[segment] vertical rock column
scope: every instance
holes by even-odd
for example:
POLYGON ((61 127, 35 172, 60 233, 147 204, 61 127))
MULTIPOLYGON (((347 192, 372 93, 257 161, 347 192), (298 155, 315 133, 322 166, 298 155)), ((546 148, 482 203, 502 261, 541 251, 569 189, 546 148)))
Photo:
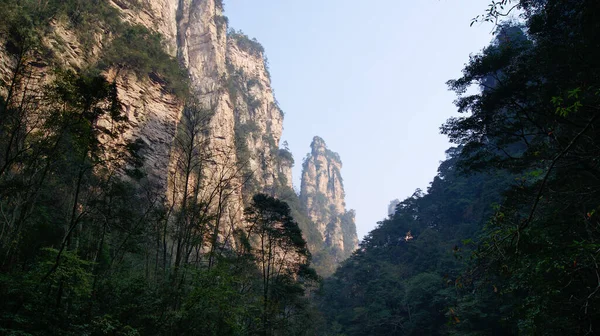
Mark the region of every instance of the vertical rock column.
MULTIPOLYGON (((280 181, 280 174, 286 174, 279 166, 285 163, 279 158, 279 144, 283 128, 283 114, 274 97, 269 74, 265 62, 264 51, 262 47, 256 40, 252 40, 240 33, 232 33, 228 35, 227 50, 228 89, 233 104, 235 120, 235 135, 238 148, 238 159, 248 167, 247 171, 251 173, 251 183, 246 190, 250 193, 262 192, 271 193, 280 181)), ((284 183, 291 188, 291 178, 284 183)))
POLYGON ((229 235, 232 229, 242 222, 243 208, 241 190, 241 177, 236 152, 234 133, 235 120, 231 100, 225 86, 226 75, 227 27, 223 20, 222 9, 216 0, 180 0, 177 12, 177 53, 179 59, 189 72, 193 98, 200 103, 202 109, 209 111, 212 115, 203 127, 202 137, 197 140, 201 141, 204 154, 200 175, 203 180, 201 191, 211 194, 209 202, 218 213, 217 225, 223 235, 229 235))
POLYGON ((341 173, 342 163, 338 154, 328 149, 323 139, 315 136, 311 145, 311 152, 303 164, 300 199, 307 212, 310 219, 314 222, 322 236, 326 247, 331 248, 335 258, 338 262, 349 256, 357 247, 358 241, 357 237, 353 210, 345 211, 345 195, 341 173))

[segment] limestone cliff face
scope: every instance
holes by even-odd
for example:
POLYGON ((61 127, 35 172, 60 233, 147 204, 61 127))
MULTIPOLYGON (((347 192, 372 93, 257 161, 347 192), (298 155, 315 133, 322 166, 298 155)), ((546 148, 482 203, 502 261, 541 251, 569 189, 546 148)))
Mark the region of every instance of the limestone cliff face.
MULTIPOLYGON (((177 10, 177 57, 189 73, 193 98, 199 102, 201 108, 210 112, 211 117, 204 122, 203 129, 197 141, 202 143, 204 157, 201 170, 196 178, 204 182, 198 187, 209 197, 199 201, 210 203, 218 214, 215 227, 220 229, 237 227, 242 221, 244 205, 242 195, 243 177, 240 173, 240 163, 237 157, 235 138, 235 117, 233 113, 233 103, 225 86, 227 75, 226 61, 227 55, 227 26, 223 16, 221 2, 213 0, 179 0, 177 10)), ((178 159, 176 153, 172 156, 171 169, 170 193, 180 193, 186 189, 187 181, 177 180, 174 172, 178 159)), ((230 233, 222 232, 225 236, 230 233)))
MULTIPOLYGON (((130 72, 107 69, 105 74, 108 80, 117 84, 119 98, 122 103, 124 114, 127 118, 128 127, 116 142, 121 143, 132 140, 138 140, 142 147, 141 152, 145 160, 142 170, 146 172, 152 184, 160 190, 166 190, 166 178, 170 159, 170 152, 177 125, 180 119, 183 102, 174 95, 166 91, 163 85, 154 79, 142 78, 130 72)), ((42 38, 42 44, 55 55, 51 57, 34 52, 27 53, 21 66, 23 73, 18 85, 27 85, 29 89, 25 91, 31 94, 54 79, 54 71, 56 67, 79 70, 97 62, 101 54, 111 42, 111 31, 105 27, 100 27, 99 32, 95 33, 91 44, 86 45, 78 39, 78 34, 72 30, 62 20, 56 19, 51 21, 46 33, 42 38)), ((107 2, 121 11, 125 21, 143 25, 168 37, 176 34, 175 21, 175 11, 178 0, 141 0, 136 8, 127 0, 111 0, 107 2)), ((9 84, 19 61, 7 52, 4 43, 0 43, 0 81, 9 84)), ((165 48, 174 55, 175 43, 165 42, 165 48)), ((2 89, 0 94, 7 94, 2 89)), ((24 100, 31 97, 22 96, 24 100)))
POLYGON ((273 193, 277 185, 285 185, 291 187, 291 156, 286 158, 279 149, 279 144, 283 128, 283 114, 274 97, 269 74, 265 63, 264 50, 255 40, 251 40, 241 33, 229 32, 227 44, 227 88, 233 103, 233 115, 235 119, 235 128, 234 132, 239 160, 246 165, 246 172, 250 174, 248 184, 248 193, 259 192, 273 193))
POLYGON ((121 10, 124 20, 130 22, 143 25, 148 28, 158 32, 163 36, 167 51, 174 57, 177 51, 177 11, 181 0, 137 0, 137 3, 130 0, 109 0, 113 5, 121 10))
MULTIPOLYGON (((197 100, 203 110, 210 111, 211 117, 204 122, 202 135, 196 141, 202 144, 205 157, 201 164, 203 168, 192 178, 209 198, 200 201, 212 203, 224 223, 217 223, 216 227, 229 228, 238 226, 243 221, 242 214, 245 205, 255 192, 275 193, 275 188, 279 185, 291 186, 291 156, 282 155, 279 146, 283 126, 283 115, 274 98, 262 48, 258 43, 242 34, 228 32, 227 21, 223 14, 222 2, 218 0, 141 0, 136 8, 127 5, 126 0, 112 0, 123 12, 128 21, 138 23, 162 34, 167 51, 176 57, 189 74, 193 99, 197 100), (212 198, 218 188, 218 197, 212 198)), ((166 183, 166 195, 175 195, 180 200, 192 191, 185 186, 190 183, 178 169, 181 156, 176 147, 175 131, 178 125, 185 125, 187 116, 182 112, 182 103, 174 104, 169 101, 155 102, 151 105, 153 110, 146 114, 159 113, 164 119, 163 128, 134 126, 131 137, 145 139, 152 150, 147 153, 146 160, 150 159, 149 174, 155 176, 160 183, 166 183), (171 144, 170 148, 162 145, 171 144)), ((134 96, 139 90, 131 90, 124 86, 123 100, 126 106, 140 105, 134 96)))
POLYGON ((342 163, 338 154, 329 150, 321 137, 314 137, 311 146, 311 152, 306 158, 303 164, 300 199, 308 214, 310 219, 314 222, 324 241, 325 245, 333 250, 335 259, 338 262, 350 255, 357 247, 358 243, 353 210, 346 211, 344 199, 345 195, 341 173, 342 163))
MULTIPOLYGON (((200 168, 189 174, 182 171, 181 164, 184 153, 178 147, 178 137, 190 123, 190 115, 186 113, 186 101, 167 90, 163 81, 154 74, 135 74, 129 71, 113 68, 105 69, 107 80, 117 83, 118 93, 129 126, 116 142, 134 141, 141 146, 139 152, 144 159, 143 170, 158 193, 162 193, 167 204, 176 207, 193 194, 200 201, 210 203, 227 224, 214 226, 232 230, 243 223, 243 209, 254 192, 264 192, 277 196, 278 188, 285 187, 292 190, 291 170, 293 159, 290 152, 279 147, 283 126, 283 114, 274 97, 263 49, 258 42, 238 32, 228 32, 227 19, 223 16, 222 0, 102 0, 118 10, 123 21, 143 26, 162 35, 164 51, 177 59, 189 76, 191 91, 190 98, 207 117, 202 119, 199 132, 194 141, 203 151, 195 165, 200 168), (203 199, 198 190, 205 190, 208 198, 218 194, 217 198, 203 199), (217 193, 211 193, 216 188, 222 189, 217 193)), ((45 35, 43 43, 55 56, 51 59, 32 54, 27 61, 30 65, 29 85, 40 87, 53 79, 53 68, 58 67, 79 70, 96 63, 103 55, 115 38, 109 28, 99 24, 90 41, 79 41, 77 32, 59 19, 52 22, 45 35)), ((16 63, 3 48, 5 43, 0 43, 0 80, 8 83, 16 63)), ((230 233, 220 232, 223 237, 230 233)))
MULTIPOLYGON (((244 205, 254 192, 272 192, 275 186, 283 181, 291 187, 291 160, 280 157, 279 146, 282 131, 283 115, 275 101, 264 59, 264 52, 258 43, 241 34, 228 34, 227 21, 224 16, 221 1, 213 0, 143 0, 136 9, 114 0, 115 4, 121 8, 129 21, 141 24, 162 34, 166 42, 166 49, 179 60, 189 73, 193 98, 199 101, 201 108, 210 111, 212 115, 203 127, 206 131, 199 139, 208 157, 200 174, 203 180, 201 187, 206 190, 226 187, 225 199, 213 200, 223 212, 222 217, 235 224, 241 222, 244 205)), ((167 194, 183 194, 186 189, 180 173, 176 171, 179 154, 175 149, 163 147, 154 152, 171 153, 167 165, 163 160, 151 167, 156 176, 168 177, 167 194)), ((175 119, 164 130, 132 128, 138 132, 132 136, 144 139, 154 137, 172 144, 175 134, 174 128, 185 119, 180 103, 175 119)), ((164 102, 152 106, 159 111, 169 105, 164 102)), ((126 106, 136 105, 136 99, 127 99, 126 106)), ((154 147, 155 141, 148 141, 149 147, 154 147)), ((148 156, 157 155, 149 152, 148 156)))
POLYGON ((280 149, 278 155, 279 153, 279 169, 278 174, 279 172, 279 177, 285 185, 292 189, 293 189, 292 179, 293 179, 292 173, 292 169, 294 164, 294 160, 290 152, 286 149, 280 149))
MULTIPOLYGON (((222 0, 104 0, 120 12, 123 21, 143 26, 162 35, 165 50, 182 64, 189 75, 192 99, 198 102, 200 109, 210 112, 211 116, 203 121, 201 134, 195 141, 202 144, 204 155, 201 169, 192 180, 201 181, 203 189, 226 188, 225 197, 218 206, 227 208, 223 216, 240 223, 244 205, 243 189, 247 184, 252 186, 245 191, 274 193, 276 185, 291 185, 291 167, 292 157, 278 150, 282 131, 283 115, 274 98, 262 48, 259 44, 238 33, 228 34, 227 20, 223 15, 222 0)), ((181 178, 184 174, 177 171, 181 156, 176 147, 176 136, 186 122, 183 100, 166 91, 158 78, 142 78, 126 71, 108 69, 106 73, 108 80, 117 82, 119 97, 129 124, 118 142, 137 141, 141 146, 140 154, 145 158, 144 170, 154 185, 172 200, 181 199, 190 180, 181 178)), ((52 81, 52 70, 58 63, 62 68, 82 69, 98 60, 113 38, 110 29, 102 26, 86 46, 78 40, 78 34, 59 21, 53 21, 43 43, 56 54, 53 60, 43 59, 34 55, 27 61, 32 64, 29 85, 40 86, 52 81)), ((16 63, 0 48, 0 80, 10 82, 12 69, 16 63)))
MULTIPOLYGON (((144 158, 144 165, 143 169, 148 175, 149 179, 158 189, 164 191, 167 182, 165 178, 171 159, 170 154, 183 103, 173 95, 164 93, 160 85, 156 83, 141 81, 134 74, 116 77, 119 92, 119 98, 123 104, 124 111, 128 118, 129 127, 122 136, 122 140, 136 140, 143 145, 141 152, 144 158)), ((109 76, 115 78, 114 72, 110 72, 109 76)))

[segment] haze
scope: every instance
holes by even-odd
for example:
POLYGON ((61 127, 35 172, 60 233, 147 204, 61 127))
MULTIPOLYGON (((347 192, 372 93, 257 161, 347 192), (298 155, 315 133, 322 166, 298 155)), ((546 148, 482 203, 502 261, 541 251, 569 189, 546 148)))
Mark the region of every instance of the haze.
POLYGON ((439 126, 449 117, 456 114, 453 92, 448 92, 445 81, 459 76, 469 54, 479 50, 490 42, 492 25, 487 24, 470 26, 471 19, 485 10, 486 2, 477 0, 365 1, 332 0, 322 1, 228 0, 224 7, 232 28, 240 28, 251 37, 256 37, 266 50, 276 97, 285 113, 283 140, 287 140, 296 161, 294 169, 294 184, 299 187, 302 159, 308 151, 313 135, 320 135, 331 150, 339 153, 344 164, 342 172, 346 192, 347 208, 356 209, 358 237, 362 237, 375 227, 376 223, 386 217, 387 206, 392 199, 409 197, 417 187, 425 190, 436 173, 439 162, 445 158, 444 152, 450 145, 445 136, 439 134, 439 126))

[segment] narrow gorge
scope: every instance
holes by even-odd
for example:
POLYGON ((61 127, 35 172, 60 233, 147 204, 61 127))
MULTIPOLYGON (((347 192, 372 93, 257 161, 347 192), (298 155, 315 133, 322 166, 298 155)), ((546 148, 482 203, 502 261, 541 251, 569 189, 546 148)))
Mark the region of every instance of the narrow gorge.
POLYGON ((190 0, 0 0, 0 336, 169 336, 190 335, 235 336, 540 335, 592 335, 600 329, 600 21, 598 0, 488 0, 485 8, 478 2, 420 2, 331 0, 326 2, 190 0), (227 15, 266 42, 275 63, 270 70, 265 49, 257 40, 231 27, 227 15))

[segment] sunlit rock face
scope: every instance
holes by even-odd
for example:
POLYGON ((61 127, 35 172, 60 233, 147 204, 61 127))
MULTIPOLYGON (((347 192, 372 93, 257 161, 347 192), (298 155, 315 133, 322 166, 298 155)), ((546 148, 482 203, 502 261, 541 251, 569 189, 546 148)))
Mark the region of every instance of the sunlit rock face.
POLYGON ((175 0, 109 0, 113 5, 121 10, 124 20, 133 23, 140 24, 159 33, 163 36, 166 51, 171 55, 175 56, 177 52, 177 15, 180 3, 184 3, 187 1, 175 0))
MULTIPOLYGON (((115 148, 124 148, 123 143, 134 142, 139 148, 138 154, 143 160, 140 170, 144 172, 148 183, 168 208, 175 209, 193 196, 199 202, 210 204, 219 214, 220 239, 228 239, 236 229, 244 228, 243 211, 255 193, 263 192, 276 197, 285 194, 296 201, 296 216, 303 221, 305 236, 315 251, 327 248, 334 257, 326 260, 330 268, 347 257, 357 246, 354 212, 345 210, 343 185, 340 173, 341 161, 336 154, 328 150, 323 140, 317 137, 313 140, 311 156, 304 164, 301 201, 293 194, 292 177, 293 157, 288 150, 280 148, 283 126, 283 113, 274 96, 264 50, 257 41, 237 32, 229 30, 220 0, 108 0, 109 4, 120 12, 123 20, 161 34, 164 50, 179 62, 189 79, 190 94, 186 97, 172 93, 157 74, 141 75, 119 68, 107 68, 104 74, 109 81, 116 83, 118 95, 128 124, 117 139, 107 138, 103 140, 115 148), (184 153, 178 147, 178 138, 186 124, 185 105, 191 101, 204 111, 210 111, 210 117, 203 119, 199 136, 194 140, 203 153, 197 169, 186 173, 181 164, 184 153)), ((27 61, 33 64, 29 86, 40 88, 53 80, 53 67, 80 70, 96 63, 110 46, 114 36, 109 27, 100 27, 87 43, 78 40, 78 34, 64 22, 57 20, 51 23, 43 43, 55 55, 53 59, 33 58, 27 61)), ((8 82, 15 64, 0 42, 0 80, 8 82)))
POLYGON ((232 103, 235 128, 234 133, 239 159, 247 167, 247 171, 252 172, 251 182, 249 181, 246 194, 257 192, 272 193, 278 184, 292 188, 291 167, 290 160, 281 159, 279 153, 279 145, 283 128, 283 114, 274 97, 269 74, 265 62, 264 51, 258 43, 240 34, 232 33, 228 35, 226 60, 227 72, 227 87, 232 103))
MULTIPOLYGON (((151 184, 159 190, 166 191, 170 152, 183 105, 182 101, 173 94, 166 91, 159 81, 139 77, 132 73, 111 68, 106 70, 104 74, 109 82, 115 82, 118 90, 118 96, 122 104, 122 112, 127 118, 127 128, 115 139, 100 139, 109 142, 116 148, 128 141, 138 140, 144 160, 142 170, 146 172, 151 184)), ((106 48, 110 45, 112 37, 109 28, 100 26, 97 32, 92 33, 91 40, 86 43, 79 40, 78 35, 64 20, 57 18, 51 21, 41 40, 44 47, 51 51, 46 54, 31 52, 23 59, 26 70, 30 77, 26 82, 28 93, 41 92, 40 89, 55 79, 55 68, 80 70, 96 63, 106 48)), ((120 11, 124 21, 144 26, 163 35, 165 50, 172 55, 176 55, 176 15, 178 0, 142 0, 135 3, 127 0, 112 0, 108 2, 120 11)), ((4 48, 3 37, 0 37, 0 80, 8 83, 16 66, 16 61, 4 48)))
MULTIPOLYGON (((109 0, 110 4, 120 12, 123 20, 132 24, 138 24, 162 35, 164 51, 177 59, 189 76, 191 95, 187 99, 197 101, 202 109, 211 111, 211 117, 203 121, 201 136, 197 138, 207 158, 201 170, 194 172, 195 176, 184 178, 177 165, 181 156, 176 149, 176 135, 184 120, 183 111, 186 101, 166 91, 156 77, 142 78, 126 71, 108 69, 105 74, 108 80, 117 84, 119 98, 128 121, 128 127, 117 140, 109 139, 116 145, 135 140, 141 147, 139 153, 144 159, 143 170, 157 190, 171 203, 182 201, 188 181, 203 182, 196 184, 206 190, 221 188, 228 189, 222 193, 226 199, 218 201, 223 209, 222 217, 235 224, 225 226, 231 228, 243 222, 243 209, 255 192, 275 193, 277 185, 292 188, 291 167, 294 159, 289 155, 281 155, 279 144, 283 128, 283 114, 274 97, 263 49, 258 42, 238 33, 228 34, 228 25, 220 0, 109 0)), ((53 79, 52 70, 57 64, 63 68, 82 69, 96 62, 111 40, 111 33, 105 26, 86 47, 77 39, 77 35, 59 20, 52 23, 44 45, 54 50, 55 60, 29 60, 36 63, 29 86, 40 87, 53 79)), ((0 46, 0 80, 8 81, 15 63, 0 46)))
MULTIPOLYGON (((139 15, 152 18, 153 26, 166 37, 168 48, 175 48, 175 54, 189 72, 193 96, 207 109, 214 111, 207 128, 209 134, 203 139, 209 152, 214 154, 214 170, 222 172, 234 170, 236 182, 232 184, 233 191, 228 202, 229 210, 241 214, 241 210, 252 195, 243 195, 243 191, 250 193, 271 191, 276 183, 281 172, 286 172, 287 163, 278 159, 279 143, 283 128, 283 115, 274 97, 262 47, 258 43, 241 34, 228 34, 227 21, 223 14, 222 2, 215 0, 146 0, 150 6, 139 15), (170 41, 176 41, 175 46, 170 41)), ((291 175, 286 184, 291 187, 291 175)))
POLYGON ((328 149, 323 139, 315 136, 311 145, 311 152, 306 158, 303 164, 300 199, 306 210, 310 219, 314 222, 322 236, 326 247, 331 248, 335 258, 338 262, 349 256, 358 246, 358 241, 356 231, 354 210, 346 211, 345 204, 345 195, 341 173, 342 163, 338 154, 328 149))
MULTIPOLYGON (((285 181, 280 176, 287 173, 288 162, 279 158, 279 143, 283 128, 283 115, 274 97, 262 47, 258 43, 242 34, 228 33, 227 21, 223 14, 222 2, 217 0, 146 0, 149 4, 140 15, 154 19, 149 21, 168 41, 165 47, 172 50, 189 74, 193 98, 197 100, 204 109, 211 111, 212 115, 205 127, 206 132, 199 139, 209 158, 208 163, 200 174, 204 180, 203 189, 214 190, 225 187, 226 199, 217 201, 223 212, 222 217, 227 223, 221 227, 236 228, 243 222, 243 209, 255 192, 273 193, 276 184, 284 183, 291 187, 291 176, 285 181)), ((162 174, 170 178, 168 194, 180 193, 175 172, 176 156, 172 152, 169 174, 162 174)), ((145 23, 144 18, 136 21, 145 23)))

